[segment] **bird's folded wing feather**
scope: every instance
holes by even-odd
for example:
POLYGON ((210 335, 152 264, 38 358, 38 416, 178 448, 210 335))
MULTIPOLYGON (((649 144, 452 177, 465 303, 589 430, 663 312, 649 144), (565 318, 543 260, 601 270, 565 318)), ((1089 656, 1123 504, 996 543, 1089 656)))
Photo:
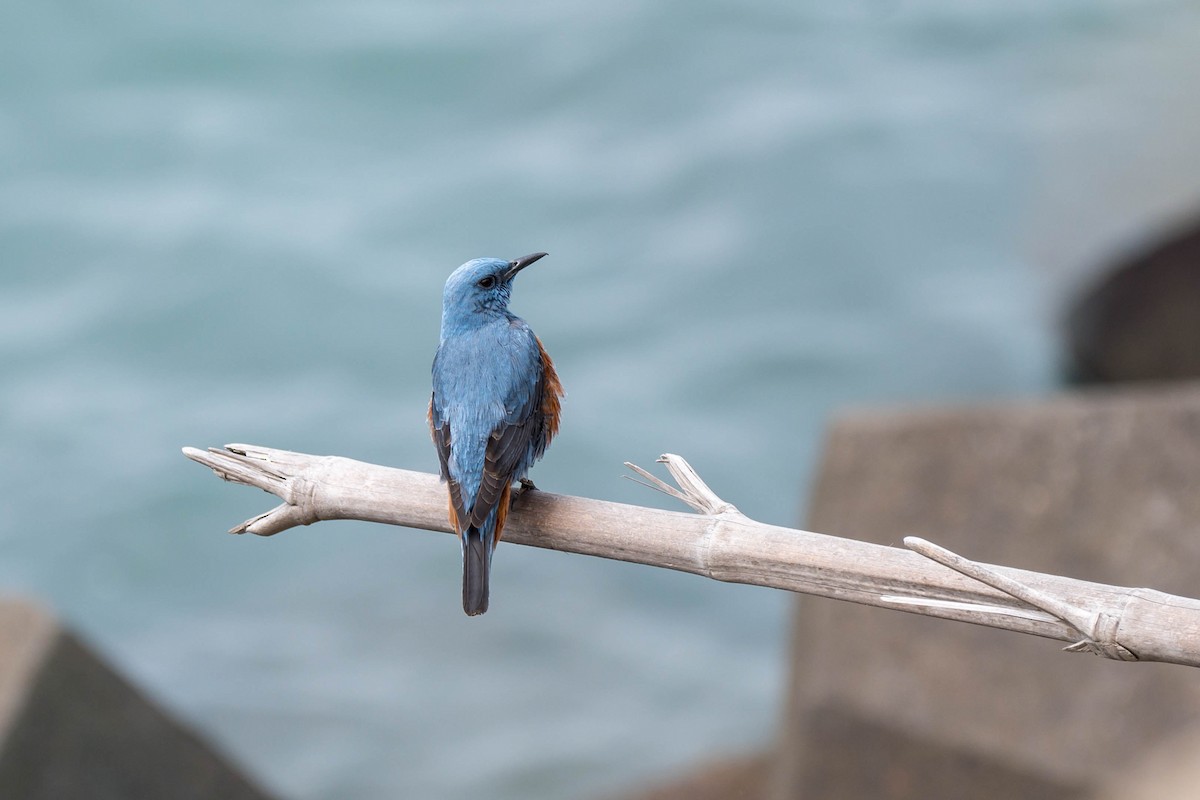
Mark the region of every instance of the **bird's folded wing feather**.
POLYGON ((468 524, 481 525, 491 511, 500 503, 502 494, 521 473, 528 469, 532 462, 531 445, 544 424, 541 409, 541 401, 544 390, 544 376, 539 362, 536 379, 522 387, 514 387, 513 402, 505 406, 511 410, 504 419, 492 432, 487 443, 481 484, 468 518, 468 524))

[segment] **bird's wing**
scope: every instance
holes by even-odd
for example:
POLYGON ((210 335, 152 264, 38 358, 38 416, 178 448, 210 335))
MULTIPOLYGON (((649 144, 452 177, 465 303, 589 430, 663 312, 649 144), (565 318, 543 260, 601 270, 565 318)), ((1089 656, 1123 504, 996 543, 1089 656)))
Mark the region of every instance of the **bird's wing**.
POLYGON ((498 507, 503 493, 529 464, 529 447, 540 425, 538 409, 544 388, 544 379, 539 366, 538 374, 533 381, 525 386, 509 414, 491 433, 487 443, 480 485, 468 518, 468 524, 481 525, 492 510, 498 507))
POLYGON ((439 410, 436 390, 431 397, 428 415, 428 419, 432 437, 438 455, 442 479, 447 482, 449 493, 449 511, 451 524, 458 532, 462 531, 459 521, 467 518, 460 485, 450 474, 449 463, 451 448, 451 427, 449 421, 442 418, 439 410))

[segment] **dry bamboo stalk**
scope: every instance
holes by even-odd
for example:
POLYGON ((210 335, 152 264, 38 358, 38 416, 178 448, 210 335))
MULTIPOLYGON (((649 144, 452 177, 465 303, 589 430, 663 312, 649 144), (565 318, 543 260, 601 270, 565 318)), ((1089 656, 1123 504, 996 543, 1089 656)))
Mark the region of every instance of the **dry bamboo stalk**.
MULTIPOLYGON (((1200 601, 1150 590, 1119 587, 1022 570, 978 564, 912 536, 904 542, 916 552, 755 522, 713 493, 681 457, 668 455, 660 458, 675 479, 678 489, 629 464, 650 486, 683 500, 701 513, 682 513, 536 491, 526 493, 516 501, 505 530, 505 541, 680 570, 724 581, 770 587, 995 627, 1075 643, 1065 649, 1123 660, 1161 661, 1200 667, 1200 601)), ((223 448, 184 448, 184 455, 214 470, 223 479, 261 488, 282 498, 285 503, 230 530, 268 536, 319 520, 354 519, 448 532, 446 491, 435 475, 380 466, 340 457, 318 456, 234 443, 223 448)))

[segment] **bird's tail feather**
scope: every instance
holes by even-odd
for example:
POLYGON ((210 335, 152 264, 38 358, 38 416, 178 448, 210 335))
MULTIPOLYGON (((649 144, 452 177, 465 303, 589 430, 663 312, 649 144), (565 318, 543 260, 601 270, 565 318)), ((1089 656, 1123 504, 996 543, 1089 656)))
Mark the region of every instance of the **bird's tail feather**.
POLYGON ((463 534, 463 607, 466 614, 472 616, 483 614, 488 610, 490 565, 491 557, 491 536, 486 534, 478 528, 471 526, 463 534))

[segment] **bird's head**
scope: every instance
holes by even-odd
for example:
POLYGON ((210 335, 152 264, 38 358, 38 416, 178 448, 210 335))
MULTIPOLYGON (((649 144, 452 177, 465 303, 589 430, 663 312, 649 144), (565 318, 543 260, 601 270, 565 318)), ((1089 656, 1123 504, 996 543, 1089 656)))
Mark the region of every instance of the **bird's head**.
POLYGON ((510 261, 492 258, 481 258, 468 261, 453 272, 445 284, 443 296, 443 335, 454 330, 466 329, 506 314, 513 280, 516 273, 548 254, 539 252, 510 261))

